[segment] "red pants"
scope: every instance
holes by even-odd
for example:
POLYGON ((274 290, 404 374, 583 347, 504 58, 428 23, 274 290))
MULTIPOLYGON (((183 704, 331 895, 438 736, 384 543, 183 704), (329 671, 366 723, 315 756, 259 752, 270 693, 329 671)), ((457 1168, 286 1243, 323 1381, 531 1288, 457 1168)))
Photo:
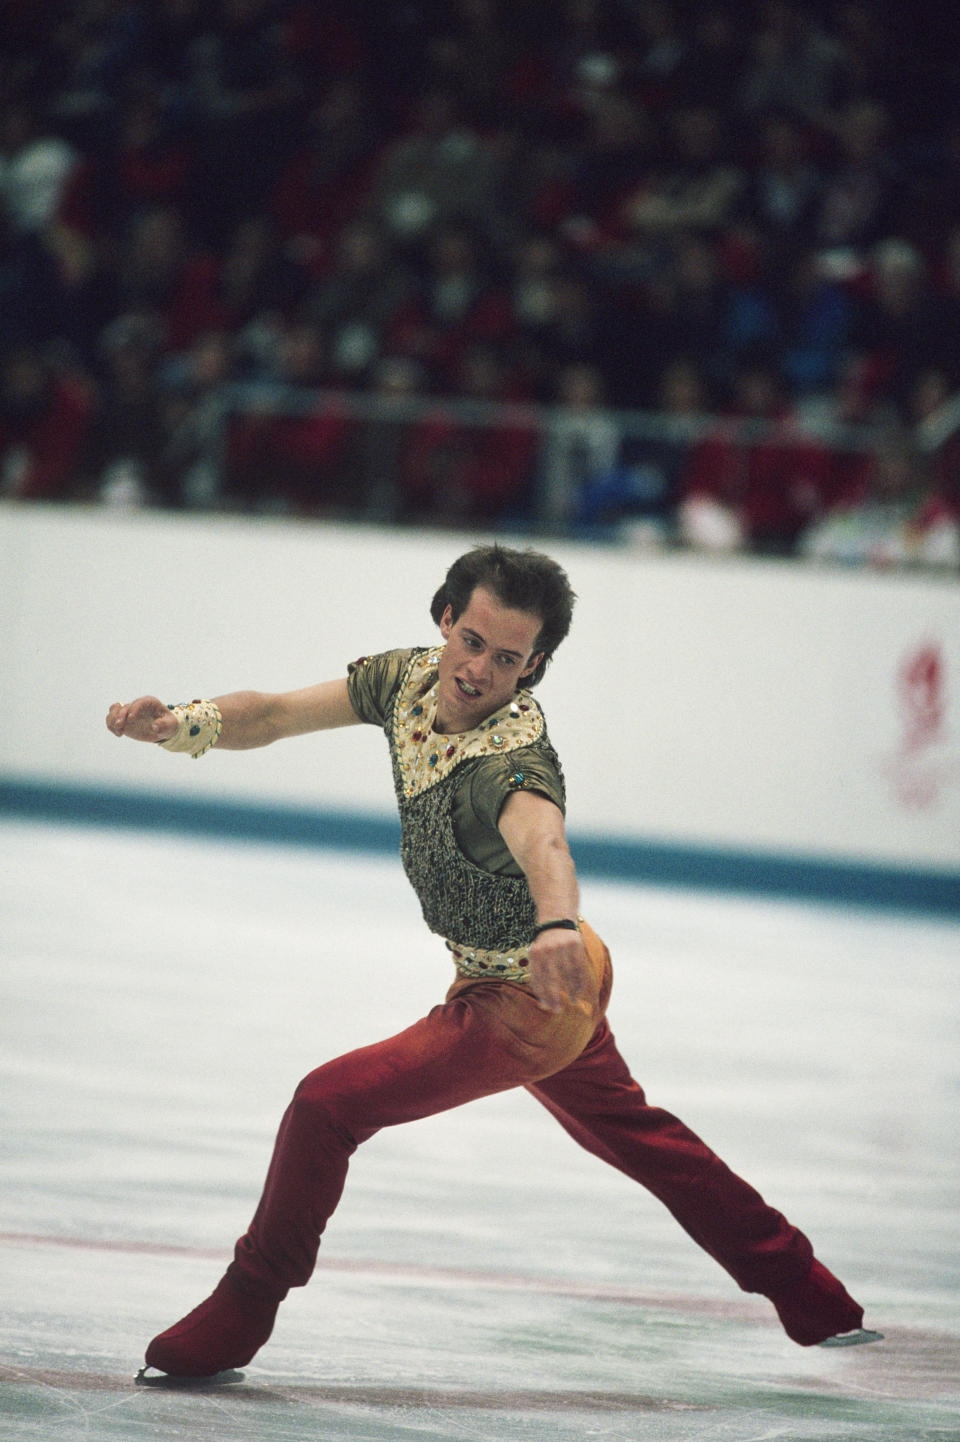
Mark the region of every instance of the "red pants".
POLYGON ((507 983, 458 981, 444 1003, 399 1035, 338 1058, 310 1073, 299 1086, 281 1124, 263 1194, 248 1233, 238 1241, 230 1273, 243 1290, 276 1297, 310 1280, 322 1233, 342 1194, 350 1158, 357 1146, 383 1128, 425 1117, 513 1087, 525 1086, 584 1148, 643 1185, 664 1203, 688 1234, 729 1272, 743 1290, 768 1294, 799 1282, 809 1270, 813 1254, 809 1241, 670 1113, 649 1106, 620 1056, 604 1016, 610 988, 609 956, 601 941, 586 927, 583 932, 598 981, 597 1003, 588 1012, 571 1007, 556 1015, 541 1011, 526 986, 507 983))

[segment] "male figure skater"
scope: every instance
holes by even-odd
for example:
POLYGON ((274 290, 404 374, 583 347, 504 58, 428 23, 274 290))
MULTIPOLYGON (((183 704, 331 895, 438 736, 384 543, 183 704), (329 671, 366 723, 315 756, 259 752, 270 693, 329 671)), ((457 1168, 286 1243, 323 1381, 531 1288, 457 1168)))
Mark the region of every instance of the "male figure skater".
POLYGON ((570 626, 574 596, 565 572, 546 555, 491 546, 475 548, 453 563, 431 606, 445 645, 389 652, 354 662, 345 677, 283 694, 244 692, 170 708, 153 696, 111 706, 106 722, 111 732, 200 756, 213 745, 244 750, 295 735, 365 722, 386 731, 402 827, 401 857, 430 929, 446 940, 457 973, 444 1002, 403 1032, 320 1066, 301 1082, 282 1121, 261 1200, 222 1280, 209 1298, 147 1346, 146 1365, 176 1377, 206 1376, 246 1365, 271 1334, 279 1302, 313 1273, 322 1232, 341 1195, 352 1151, 380 1128, 423 1117, 508 1088, 524 1085, 582 1146, 647 1187, 744 1290, 768 1296, 789 1336, 800 1345, 846 1345, 878 1338, 862 1328, 863 1310, 813 1254, 809 1240, 669 1113, 650 1107, 619 1054, 605 1017, 611 986, 610 958, 603 942, 579 915, 577 875, 564 837, 564 778, 532 691, 570 626))

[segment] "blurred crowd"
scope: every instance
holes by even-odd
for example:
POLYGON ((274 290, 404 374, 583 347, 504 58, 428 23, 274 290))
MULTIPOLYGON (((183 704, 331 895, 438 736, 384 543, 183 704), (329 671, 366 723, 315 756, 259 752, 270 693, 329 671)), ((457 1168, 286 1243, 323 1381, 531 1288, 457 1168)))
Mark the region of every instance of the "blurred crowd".
POLYGON ((159 0, 7 0, 0 58, 0 496, 350 518, 400 524, 474 526, 892 565, 960 566, 960 111, 948 17, 869 0, 719 4, 676 0, 159 0))

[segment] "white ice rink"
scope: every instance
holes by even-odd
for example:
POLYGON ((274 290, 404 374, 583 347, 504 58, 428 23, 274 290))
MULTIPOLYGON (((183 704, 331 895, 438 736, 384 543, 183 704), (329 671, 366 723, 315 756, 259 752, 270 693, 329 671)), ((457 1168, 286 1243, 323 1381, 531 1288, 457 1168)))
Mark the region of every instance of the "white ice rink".
POLYGON ((299 1076, 331 1055, 397 1030, 440 998, 450 977, 444 949, 426 933, 396 860, 11 821, 0 826, 0 1078, 4 1158, 0 1218, 0 1436, 3 1442, 137 1442, 367 1439, 371 1442, 693 1442, 916 1442, 960 1437, 960 1170, 957 1111, 960 1100, 960 923, 586 882, 583 910, 612 947, 617 977, 610 1017, 621 1046, 652 1101, 675 1111, 810 1236, 823 1260, 842 1276, 886 1342, 841 1352, 795 1347, 764 1300, 742 1294, 643 1190, 578 1150, 525 1093, 510 1094, 378 1137, 359 1152, 312 1283, 285 1302, 273 1337, 239 1382, 177 1389, 134 1385, 145 1342, 204 1297, 220 1275, 257 1199, 276 1124, 299 1076))

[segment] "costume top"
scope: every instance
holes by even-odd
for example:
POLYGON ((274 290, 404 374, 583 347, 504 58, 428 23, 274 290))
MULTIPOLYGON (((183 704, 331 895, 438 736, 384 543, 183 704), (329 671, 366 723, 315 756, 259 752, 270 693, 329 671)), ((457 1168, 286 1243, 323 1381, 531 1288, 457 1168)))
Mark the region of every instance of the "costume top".
POLYGON ((511 702, 470 731, 456 734, 435 733, 438 666, 443 647, 393 651, 361 659, 349 666, 348 687, 351 703, 360 719, 383 727, 389 746, 402 829, 401 858, 430 929, 446 939, 461 974, 522 979, 536 912, 526 880, 496 827, 500 811, 509 793, 523 789, 542 793, 563 810, 565 798, 561 764, 548 739, 543 713, 529 691, 517 691, 511 702))

